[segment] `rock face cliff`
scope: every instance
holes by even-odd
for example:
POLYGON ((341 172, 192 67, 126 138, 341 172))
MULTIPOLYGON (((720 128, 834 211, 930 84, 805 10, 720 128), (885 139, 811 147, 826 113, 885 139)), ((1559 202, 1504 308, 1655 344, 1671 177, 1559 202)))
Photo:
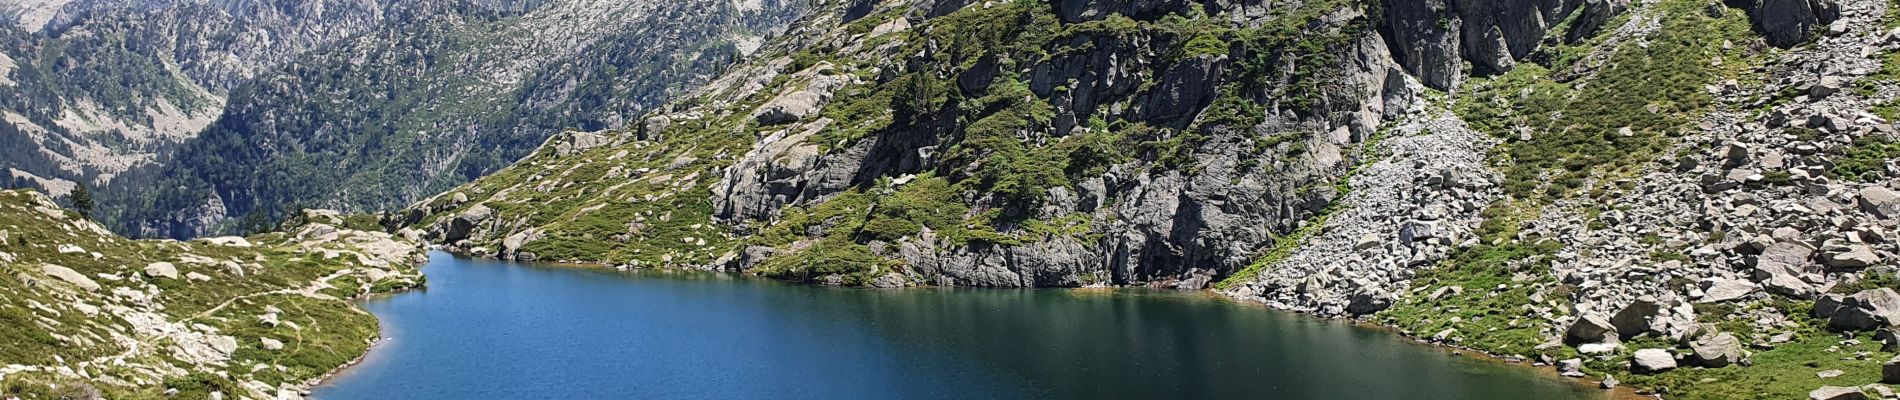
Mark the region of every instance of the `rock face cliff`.
MULTIPOLYGON (((1895 190, 1894 85, 1900 84, 1890 5, 1880 1, 1301 1, 864 1, 826 2, 741 65, 627 129, 562 133, 507 169, 416 204, 385 223, 424 229, 428 240, 467 252, 515 259, 721 269, 823 284, 877 286, 1067 287, 1100 285, 1205 288, 1295 311, 1372 320, 1433 340, 1565 367, 1568 375, 1613 373, 1626 382, 1673 393, 1798 395, 1813 387, 1770 383, 1774 376, 1805 375, 1811 349, 1868 347, 1897 256, 1891 194, 1895 190), (1864 332, 1861 339, 1836 343, 1828 329, 1864 332), (1664 369, 1657 353, 1703 369, 1664 369), (1769 359, 1782 361, 1737 372, 1717 368, 1769 359)), ((1864 374, 1869 361, 1815 361, 1864 374)))
POLYGON ((189 242, 128 240, 32 191, 0 191, 0 306, 0 361, 0 383, 9 398, 295 398, 318 378, 364 354, 378 334, 376 318, 354 307, 350 299, 419 286, 423 280, 414 265, 424 255, 418 244, 387 233, 349 229, 336 213, 314 212, 292 233, 273 233, 246 238, 226 237, 189 242))
POLYGON ((561 129, 617 129, 646 110, 711 77, 799 15, 797 2, 555 0, 543 2, 503 2, 486 5, 464 1, 421 2, 392 16, 389 24, 311 53, 232 91, 221 114, 199 135, 181 144, 161 165, 133 172, 139 178, 109 188, 107 201, 121 230, 145 236, 189 237, 235 230, 243 219, 277 220, 298 204, 360 211, 393 208, 501 168, 561 129))

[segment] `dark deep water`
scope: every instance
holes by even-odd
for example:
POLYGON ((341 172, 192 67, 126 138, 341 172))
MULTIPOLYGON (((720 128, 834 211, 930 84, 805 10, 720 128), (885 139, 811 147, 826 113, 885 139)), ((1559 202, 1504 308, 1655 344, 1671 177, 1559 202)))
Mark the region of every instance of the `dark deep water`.
POLYGON ((638 398, 900 399, 921 398, 1027 399, 1202 398, 1301 399, 1600 399, 1603 394, 1517 367, 1461 357, 1410 343, 1389 333, 1284 314, 1192 293, 1121 290, 846 289, 814 287, 710 273, 626 272, 550 267, 460 258, 437 252, 425 268, 431 288, 364 303, 382 320, 386 338, 364 361, 314 391, 318 399, 527 399, 638 398))

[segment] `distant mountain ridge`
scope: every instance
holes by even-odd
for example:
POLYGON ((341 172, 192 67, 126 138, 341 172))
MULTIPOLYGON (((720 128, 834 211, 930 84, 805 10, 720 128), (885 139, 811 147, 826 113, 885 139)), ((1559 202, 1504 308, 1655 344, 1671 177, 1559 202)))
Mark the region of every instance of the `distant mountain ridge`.
POLYGON ((708 79, 798 16, 798 2, 558 0, 517 15, 478 10, 398 16, 388 28, 367 33, 310 54, 231 93, 223 114, 198 137, 181 145, 172 157, 110 189, 106 203, 125 213, 108 216, 120 230, 137 235, 187 237, 237 229, 244 219, 274 219, 302 205, 358 210, 391 209, 490 172, 518 158, 550 136, 564 129, 594 130, 618 128, 653 105, 708 79))

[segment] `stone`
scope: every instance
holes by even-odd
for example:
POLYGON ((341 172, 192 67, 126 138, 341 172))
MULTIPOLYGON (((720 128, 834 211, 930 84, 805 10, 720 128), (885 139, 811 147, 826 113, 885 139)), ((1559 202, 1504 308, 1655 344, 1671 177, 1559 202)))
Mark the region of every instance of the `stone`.
POLYGON ((1574 358, 1562 360, 1556 363, 1556 368, 1560 375, 1568 377, 1580 377, 1585 376, 1581 370, 1583 363, 1582 359, 1574 358))
POLYGON ((1366 315, 1387 309, 1395 303, 1398 298, 1395 294, 1374 288, 1363 288, 1352 296, 1347 307, 1347 312, 1352 315, 1366 315))
POLYGON ((1824 379, 1838 377, 1844 375, 1845 371, 1837 369, 1831 369, 1829 370, 1820 371, 1815 373, 1816 377, 1824 379))
POLYGON ((1755 260, 1755 267, 1759 278, 1761 273, 1776 274, 1798 274, 1806 270, 1808 266, 1812 264, 1811 259, 1813 252, 1811 248, 1797 243, 1785 242, 1777 242, 1767 247, 1755 260))
POLYGON ((261 345, 264 349, 274 351, 282 350, 285 344, 280 341, 270 338, 260 338, 261 345))
POLYGON ((793 122, 816 115, 827 100, 825 95, 809 91, 798 91, 780 97, 773 100, 754 113, 753 117, 759 125, 772 125, 793 122))
POLYGON ((892 272, 880 276, 873 280, 871 286, 879 288, 900 288, 908 286, 908 280, 900 273, 892 272))
POLYGON ((243 237, 231 236, 204 239, 208 242, 217 245, 231 247, 252 247, 252 243, 243 237))
POLYGON ((1864 212, 1870 213, 1886 219, 1893 219, 1900 218, 1900 194, 1881 186, 1869 186, 1861 190, 1859 194, 1859 205, 1864 212))
POLYGON ((212 277, 196 272, 189 272, 185 274, 186 279, 193 281, 207 282, 212 280, 212 277))
POLYGON ((1604 389, 1614 389, 1619 385, 1619 381, 1617 380, 1611 375, 1606 374, 1600 382, 1600 387, 1604 389))
POLYGON ((1825 265, 1834 268, 1865 268, 1879 263, 1880 258, 1869 245, 1853 245, 1840 249, 1831 250, 1825 257, 1825 265))
POLYGON ((1645 296, 1638 299, 1615 314, 1610 321, 1621 339, 1629 339, 1650 331, 1651 319, 1661 315, 1662 307, 1654 297, 1645 296))
POLYGON ((1741 279, 1720 279, 1722 280, 1705 281, 1702 286, 1704 294, 1697 302, 1712 303, 1725 302, 1744 299, 1759 289, 1756 284, 1741 279))
POLYGON ((1642 373, 1659 373, 1677 368, 1677 364, 1673 355, 1668 350, 1651 348, 1638 350, 1634 353, 1631 366, 1633 372, 1642 373))
POLYGON ((1736 363, 1743 357, 1741 344, 1738 338, 1726 331, 1713 336, 1707 336, 1692 342, 1691 347, 1694 351, 1695 365, 1711 368, 1721 368, 1736 363))
POLYGON ((1867 400, 1865 394, 1857 387, 1824 386, 1809 392, 1809 400, 1867 400))
POLYGON ((154 262, 146 266, 143 270, 146 275, 152 277, 156 278, 179 279, 179 273, 174 265, 168 262, 154 262))
POLYGON ((1620 345, 1613 343, 1589 343, 1578 346, 1577 349, 1578 353, 1583 354, 1608 354, 1616 352, 1620 345))
POLYGON ((1900 294, 1888 287, 1863 291, 1847 297, 1841 303, 1839 308, 1829 317, 1828 325, 1832 330, 1865 331, 1891 326, 1900 321, 1900 294))
POLYGON ((490 208, 482 204, 476 204, 450 220, 445 235, 445 242, 452 243, 469 238, 475 228, 492 216, 493 212, 490 208))
POLYGON ((1354 247, 1355 250, 1362 251, 1379 248, 1383 244, 1385 240, 1382 236, 1375 233, 1368 232, 1360 237, 1359 241, 1354 247))
POLYGON ((1727 168, 1738 168, 1746 165, 1752 159, 1751 154, 1746 146, 1740 143, 1736 143, 1732 142, 1724 146, 1723 155, 1724 162, 1723 166, 1727 168))
POLYGON ((66 282, 85 291, 96 291, 102 287, 91 279, 67 267, 51 264, 46 264, 42 266, 42 272, 47 275, 66 282))
POLYGON ((1777 294, 1804 299, 1813 297, 1820 290, 1802 279, 1801 275, 1809 271, 1811 267, 1819 267, 1810 260, 1813 251, 1807 247, 1796 243, 1778 242, 1767 247, 1755 260, 1754 276, 1769 291, 1777 294))
POLYGON ((1823 76, 1809 88, 1809 95, 1811 99, 1820 99, 1825 98, 1841 91, 1844 85, 1841 78, 1837 76, 1823 76))
POLYGON ((1597 314, 1586 314, 1573 323, 1566 331, 1565 341, 1573 344, 1586 343, 1595 343, 1603 341, 1610 333, 1615 332, 1614 327, 1609 319, 1597 314))
POLYGON ((1418 221, 1413 221, 1407 223, 1401 227, 1400 232, 1401 243, 1409 245, 1429 239, 1437 237, 1438 233, 1437 225, 1435 223, 1418 221))
POLYGON ((1881 382, 1891 384, 1900 384, 1900 356, 1895 356, 1883 364, 1881 369, 1882 375, 1881 382))
POLYGON ((1834 294, 1827 294, 1816 299, 1810 315, 1817 318, 1828 318, 1835 314, 1842 306, 1846 300, 1844 295, 1834 294))

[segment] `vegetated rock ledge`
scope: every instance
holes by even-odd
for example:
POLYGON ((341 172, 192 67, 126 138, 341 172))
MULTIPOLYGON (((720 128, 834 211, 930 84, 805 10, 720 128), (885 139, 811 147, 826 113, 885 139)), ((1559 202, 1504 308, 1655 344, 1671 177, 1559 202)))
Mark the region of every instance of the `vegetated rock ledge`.
POLYGON ((377 319, 356 307, 351 299, 419 287, 426 282, 414 265, 426 256, 418 245, 382 232, 341 228, 344 219, 334 212, 312 211, 284 232, 186 241, 124 239, 33 191, 0 191, 0 268, 8 272, 0 280, 0 317, 7 318, 9 334, 24 339, 0 344, 0 354, 10 365, 0 366, 0 383, 8 387, 8 395, 29 398, 159 398, 264 398, 299 397, 321 379, 364 355, 379 333, 377 319))

